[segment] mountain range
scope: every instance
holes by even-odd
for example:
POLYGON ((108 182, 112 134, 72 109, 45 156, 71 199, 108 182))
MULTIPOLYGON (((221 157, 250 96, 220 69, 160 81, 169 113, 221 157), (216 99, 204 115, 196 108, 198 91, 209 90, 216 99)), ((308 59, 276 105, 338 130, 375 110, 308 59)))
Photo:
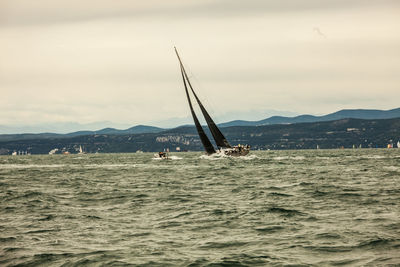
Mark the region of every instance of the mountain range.
POLYGON ((383 119, 400 118, 400 107, 395 109, 387 110, 363 109, 345 109, 326 115, 320 116, 306 115, 302 115, 293 117, 275 116, 262 120, 258 121, 250 121, 236 120, 224 123, 219 124, 220 127, 243 126, 258 126, 278 124, 288 124, 310 122, 318 122, 338 120, 347 118, 362 119, 383 119))
MULTIPOLYGON (((236 120, 219 124, 220 127, 247 126, 260 126, 280 124, 290 124, 299 123, 332 121, 349 118, 358 119, 365 119, 369 120, 374 119, 383 119, 400 118, 400 108, 388 110, 362 109, 345 109, 326 115, 321 116, 303 115, 291 117, 279 116, 273 116, 263 120, 255 121, 236 120)), ((168 130, 168 129, 151 126, 139 125, 123 130, 112 128, 106 128, 95 131, 78 131, 65 134, 59 134, 50 132, 46 133, 32 134, 28 133, 20 134, 0 134, 0 141, 22 140, 33 139, 65 138, 88 135, 100 134, 115 135, 133 134, 154 133, 159 133, 168 130)))
POLYGON ((60 138, 66 138, 79 136, 90 135, 97 135, 95 134, 103 135, 107 134, 108 135, 114 135, 133 134, 152 133, 156 133, 164 131, 166 129, 150 126, 138 125, 124 130, 120 130, 113 128, 106 128, 96 131, 78 131, 66 134, 48 133, 30 134, 32 133, 16 134, 0 134, 0 141, 24 140, 33 139, 39 139, 60 138))

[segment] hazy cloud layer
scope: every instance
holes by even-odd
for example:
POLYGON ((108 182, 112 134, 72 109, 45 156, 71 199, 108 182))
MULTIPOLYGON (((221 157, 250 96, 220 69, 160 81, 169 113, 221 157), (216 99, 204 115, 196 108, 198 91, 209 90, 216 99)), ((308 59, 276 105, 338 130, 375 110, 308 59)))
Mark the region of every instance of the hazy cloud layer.
POLYGON ((251 1, 89 1, 12 0, 0 2, 0 88, 2 96, 0 103, 0 124, 28 124, 32 123, 113 121, 117 123, 134 124, 161 121, 170 118, 186 118, 189 113, 180 78, 179 67, 172 47, 177 46, 201 97, 217 117, 226 118, 225 113, 237 114, 251 111, 284 110, 299 113, 324 114, 343 108, 373 108, 388 109, 398 107, 400 95, 400 54, 399 45, 400 1, 315 0, 251 1))
POLYGON ((83 20, 105 19, 119 17, 163 17, 170 18, 175 15, 174 19, 181 17, 234 16, 242 17, 248 15, 253 16, 259 14, 268 14, 309 11, 319 12, 365 7, 369 7, 378 8, 383 6, 390 7, 394 6, 398 8, 400 4, 398 0, 373 0, 369 1, 361 0, 282 0, 278 1, 272 0, 253 0, 249 1, 211 0, 200 1, 194 0, 185 0, 187 1, 175 0, 166 1, 158 0, 136 1, 87 0, 85 1, 75 0, 63 1, 45 0, 5 0, 0 3, 1 11, 1 22, 8 24, 27 24, 42 23, 75 22, 83 20))

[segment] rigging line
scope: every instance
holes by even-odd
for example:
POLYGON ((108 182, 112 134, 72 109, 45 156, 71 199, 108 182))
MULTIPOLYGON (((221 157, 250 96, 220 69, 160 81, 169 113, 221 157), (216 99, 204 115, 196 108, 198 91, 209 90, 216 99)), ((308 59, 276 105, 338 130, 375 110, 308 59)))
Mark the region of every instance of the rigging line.
MULTIPOLYGON (((205 109, 203 104, 201 102, 199 98, 196 93, 195 93, 192 85, 191 84, 190 80, 188 76, 185 68, 177 51, 176 47, 174 47, 179 60, 183 70, 183 72, 186 78, 188 84, 194 96, 195 97, 198 104, 202 111, 202 112, 207 114, 207 116, 211 118, 208 114, 208 113, 205 109)), ((213 121, 212 122, 215 124, 213 121)))
POLYGON ((205 106, 207 106, 209 111, 210 109, 214 115, 216 113, 221 113, 219 109, 217 108, 216 110, 215 107, 216 107, 215 102, 211 99, 206 96, 208 95, 204 93, 204 90, 201 84, 201 83, 195 74, 191 70, 189 66, 189 68, 185 67, 182 61, 180 56, 177 51, 176 47, 174 45, 174 48, 180 62, 180 63, 183 67, 186 78, 187 76, 188 83, 197 101, 192 105, 197 106, 204 106, 203 102, 204 103, 209 103, 205 106), (200 96, 196 95, 194 91, 192 85, 193 79, 194 79, 196 86, 196 91, 198 92, 200 91, 200 96), (215 113, 215 110, 219 111, 215 113), (203 93, 202 95, 201 93, 202 91, 203 93))
MULTIPOLYGON (((180 55, 179 55, 177 50, 175 46, 174 45, 174 49, 180 63, 180 64, 182 75, 183 75, 187 78, 183 78, 184 80, 185 86, 186 88, 186 80, 190 87, 192 92, 194 93, 193 89, 191 85, 190 81, 186 72, 186 70, 182 62, 180 55)), ((198 100, 194 103, 194 106, 199 107, 200 107, 198 100)), ((197 96, 195 95, 193 95, 196 97, 197 100, 197 96)), ((193 106, 193 102, 191 105, 193 106)))

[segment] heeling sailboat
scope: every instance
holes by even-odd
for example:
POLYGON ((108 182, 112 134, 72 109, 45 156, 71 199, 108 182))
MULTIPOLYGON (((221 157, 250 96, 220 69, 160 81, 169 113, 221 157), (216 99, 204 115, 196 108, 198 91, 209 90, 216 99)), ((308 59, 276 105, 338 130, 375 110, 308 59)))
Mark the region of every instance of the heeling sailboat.
POLYGON ((212 154, 217 153, 211 142, 205 133, 194 111, 190 97, 188 87, 188 85, 199 106, 202 113, 206 121, 208 127, 213 137, 218 148, 218 152, 222 152, 226 155, 235 156, 243 156, 248 154, 250 150, 250 146, 240 146, 240 145, 232 147, 227 140, 215 123, 201 102, 194 90, 191 84, 182 62, 176 48, 175 47, 175 51, 179 61, 180 65, 181 73, 186 94, 191 112, 196 128, 202 143, 208 155, 212 154))

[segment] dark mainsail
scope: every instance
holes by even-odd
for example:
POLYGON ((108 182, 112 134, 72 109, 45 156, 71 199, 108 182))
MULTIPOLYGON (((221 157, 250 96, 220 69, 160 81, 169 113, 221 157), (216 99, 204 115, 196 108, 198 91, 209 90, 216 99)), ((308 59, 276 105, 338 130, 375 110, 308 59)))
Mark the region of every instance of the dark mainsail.
MULTIPOLYGON (((194 91, 181 60, 177 51, 175 47, 175 51, 180 62, 181 70, 183 77, 186 91, 187 89, 186 80, 192 92, 195 97, 198 104, 206 121, 212 135, 218 147, 227 148, 231 148, 231 146, 227 140, 219 129, 206 110, 199 99, 194 91)), ((191 106, 191 104, 189 97, 189 96, 188 97, 191 106)), ((194 114, 194 111, 192 111, 192 114, 194 114)), ((187 94, 188 95, 188 92, 186 92, 187 94)))
POLYGON ((206 121, 209 128, 218 147, 227 148, 231 148, 231 146, 227 140, 219 129, 206 110, 202 104, 194 91, 189 79, 188 78, 184 68, 183 67, 183 71, 193 94, 194 95, 199 106, 206 121))
POLYGON ((185 89, 188 101, 192 115, 195 125, 202 143, 205 149, 208 154, 212 154, 216 152, 214 148, 204 131, 193 109, 193 108, 189 95, 184 74, 184 70, 182 64, 181 67, 181 72, 185 89))

